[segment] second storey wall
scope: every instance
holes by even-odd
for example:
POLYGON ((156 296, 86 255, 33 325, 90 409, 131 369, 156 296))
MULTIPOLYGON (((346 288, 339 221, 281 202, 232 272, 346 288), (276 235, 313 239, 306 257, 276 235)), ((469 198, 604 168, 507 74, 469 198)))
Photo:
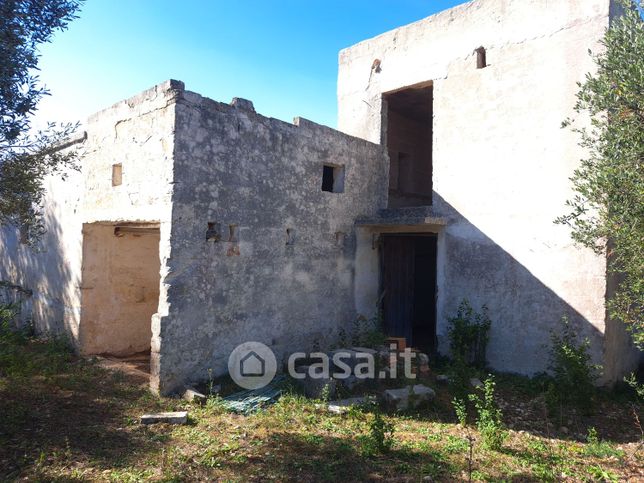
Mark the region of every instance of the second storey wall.
POLYGON ((340 130, 378 143, 382 139, 382 94, 433 80, 433 205, 435 213, 448 221, 439 246, 438 328, 439 342, 446 349, 447 318, 454 314, 461 298, 467 298, 476 306, 488 304, 493 322, 489 359, 494 368, 530 374, 546 369, 549 332, 563 315, 569 315, 583 335, 593 340, 593 356, 598 362, 604 359, 606 259, 574 245, 568 229, 552 222, 566 211, 565 201, 572 196, 569 179, 584 154, 573 131, 560 129, 562 121, 573 114, 577 82, 595 67, 587 49, 595 49, 609 23, 610 0, 521 1, 476 0, 341 51, 338 89, 340 130), (478 70, 475 48, 485 47, 488 66, 478 70), (380 59, 380 72, 371 71, 374 59, 380 59))

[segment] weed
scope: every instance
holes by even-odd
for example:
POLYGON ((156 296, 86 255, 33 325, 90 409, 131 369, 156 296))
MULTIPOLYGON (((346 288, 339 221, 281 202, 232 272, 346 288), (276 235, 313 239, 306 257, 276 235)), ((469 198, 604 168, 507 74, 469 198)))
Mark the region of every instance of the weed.
POLYGON ((484 392, 482 397, 477 394, 471 394, 470 399, 474 404, 477 411, 476 425, 481 435, 484 447, 494 450, 499 450, 507 436, 507 432, 502 421, 502 412, 496 403, 495 398, 495 382, 493 376, 489 375, 481 389, 484 392))
POLYGON ((223 399, 218 395, 214 395, 208 397, 206 401, 205 408, 206 412, 213 415, 225 413, 227 410, 224 404, 223 399))
POLYGON ((448 437, 448 443, 446 446, 446 451, 450 452, 451 448, 455 452, 467 450, 468 472, 470 482, 472 480, 473 466, 473 455, 475 439, 467 427, 467 417, 468 417, 466 401, 465 401, 456 397, 451 401, 459 423, 461 427, 467 429, 467 434, 465 439, 461 438, 456 438, 452 440, 452 436, 448 437))
POLYGON ((469 443, 468 439, 451 435, 448 435, 445 443, 443 447, 446 452, 451 453, 461 453, 467 451, 469 448, 469 443))
POLYGON ((457 417, 458 422, 461 426, 465 427, 467 423, 467 411, 466 402, 463 400, 455 397, 452 401, 452 404, 457 417))
POLYGON ((592 427, 588 429, 587 440, 587 444, 583 452, 587 455, 601 458, 616 457, 621 458, 624 456, 624 452, 615 448, 611 443, 599 439, 596 429, 592 427))
POLYGON ((598 376, 599 366, 592 365, 589 350, 590 343, 588 339, 578 342, 578 336, 567 317, 563 317, 561 330, 560 334, 551 332, 550 368, 553 374, 553 379, 546 393, 546 401, 551 412, 557 409, 561 412, 564 406, 572 405, 587 413, 591 410, 596 390, 594 384, 598 376))
POLYGON ((461 361, 467 365, 473 365, 480 368, 486 367, 486 351, 491 323, 488 313, 487 307, 483 305, 480 313, 474 311, 472 307, 465 298, 458 307, 456 316, 448 319, 450 326, 448 330, 452 357, 456 360, 461 361))
POLYGON ((473 374, 472 368, 465 363, 462 359, 457 358, 452 361, 449 370, 449 385, 452 393, 459 399, 466 399, 470 390, 470 379, 473 374))
POLYGON ((369 456, 386 453, 391 450, 395 442, 394 437, 395 427, 393 423, 385 420, 381 414, 380 410, 376 409, 370 422, 369 423, 369 432, 367 436, 362 438, 364 453, 369 456))
POLYGON ((359 315, 354 322, 352 342, 354 346, 375 347, 383 345, 386 339, 383 328, 384 328, 384 321, 382 311, 378 309, 375 315, 369 319, 362 315, 359 315))
POLYGON ((592 465, 587 468, 588 473, 594 481, 611 482, 615 482, 619 481, 617 476, 613 473, 609 471, 604 469, 598 465, 592 465))
POLYGON ((324 403, 328 403, 330 399, 331 393, 331 384, 325 384, 321 391, 320 392, 319 399, 324 403))

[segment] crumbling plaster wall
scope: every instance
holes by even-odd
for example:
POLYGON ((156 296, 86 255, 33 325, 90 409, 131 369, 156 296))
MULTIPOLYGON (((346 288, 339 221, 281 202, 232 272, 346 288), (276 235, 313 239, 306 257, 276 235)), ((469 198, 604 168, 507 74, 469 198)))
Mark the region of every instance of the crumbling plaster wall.
POLYGON ((530 374, 546 369, 549 332, 566 313, 593 342, 594 359, 604 362, 607 381, 619 377, 613 355, 623 360, 632 354, 624 337, 604 345, 606 274, 605 258, 573 245, 567 228, 553 224, 555 218, 565 212, 565 200, 572 196, 569 178, 583 156, 575 133, 560 128, 562 121, 573 114, 577 84, 594 66, 586 50, 597 49, 614 7, 610 0, 476 0, 360 43, 339 53, 339 130, 377 143, 382 139, 382 93, 434 80, 433 212, 449 222, 439 238, 438 333, 440 346, 446 350, 447 317, 454 313, 461 298, 466 297, 476 305, 488 304, 494 324, 488 353, 491 365, 498 369, 530 374), (486 47, 488 67, 477 70, 474 49, 480 46, 486 47), (371 72, 374 59, 381 59, 381 72, 371 72))
POLYGON ((260 341, 273 349, 279 361, 290 351, 311 349, 337 339, 341 327, 350 332, 356 315, 353 294, 355 236, 354 221, 358 215, 370 215, 386 205, 386 157, 379 146, 299 118, 294 125, 258 115, 243 100, 235 106, 222 104, 185 91, 177 103, 176 112, 175 185, 172 220, 172 251, 167 278, 170 313, 159 321, 159 351, 152 360, 161 370, 156 384, 163 393, 174 390, 187 380, 206 379, 211 368, 217 376, 226 372, 229 353, 241 342, 260 341), (344 193, 334 193, 321 191, 323 163, 345 166, 344 193), (209 223, 213 223, 222 238, 218 241, 205 239, 209 223))
MULTIPOLYGON (((55 176, 48 179, 45 202, 45 224, 47 232, 35 251, 20 242, 17 230, 9 228, 0 229, 0 279, 5 279, 32 291, 32 316, 37 332, 67 333, 78 346, 82 335, 81 299, 84 287, 81 278, 83 233, 82 228, 84 223, 119 221, 160 221, 162 268, 169 255, 169 241, 172 186, 172 166, 174 115, 174 99, 180 82, 167 81, 126 100, 121 101, 89 118, 82 129, 86 131, 86 140, 71 147, 81 151, 80 171, 69 171, 65 180, 55 176), (112 188, 112 164, 123 164, 123 185, 112 188)), ((165 302, 163 285, 161 282, 161 300, 165 302)), ((160 311, 168 310, 160 303, 160 311)))

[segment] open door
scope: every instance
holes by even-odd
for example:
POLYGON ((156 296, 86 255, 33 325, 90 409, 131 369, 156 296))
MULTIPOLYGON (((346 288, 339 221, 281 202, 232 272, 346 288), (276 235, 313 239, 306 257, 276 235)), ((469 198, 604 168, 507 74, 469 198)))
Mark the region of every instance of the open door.
POLYGON ((160 284, 159 223, 138 224, 130 223, 117 224, 95 223, 83 225, 82 297, 80 330, 81 336, 81 351, 85 354, 107 354, 117 356, 128 356, 141 353, 149 353, 151 344, 151 317, 158 309, 160 284))
POLYGON ((430 82, 389 93, 383 95, 385 112, 383 125, 384 137, 390 160, 389 183, 389 208, 395 208, 419 206, 427 206, 432 204, 433 138, 433 84, 430 82))
POLYGON ((437 236, 433 234, 388 234, 383 236, 382 266, 383 270, 383 312, 386 335, 406 338, 408 345, 431 353, 435 352, 436 326, 436 260, 437 236))

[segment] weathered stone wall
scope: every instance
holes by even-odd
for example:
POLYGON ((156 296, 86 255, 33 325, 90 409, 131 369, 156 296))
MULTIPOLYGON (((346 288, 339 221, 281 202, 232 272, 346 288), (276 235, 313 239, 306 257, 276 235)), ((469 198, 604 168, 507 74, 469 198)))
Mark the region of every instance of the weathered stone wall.
MULTIPOLYGON (((84 223, 129 221, 134 222, 154 221, 160 223, 161 238, 160 247, 162 268, 169 255, 169 242, 172 184, 172 161, 174 121, 174 100, 181 83, 168 81, 100 112, 92 116, 83 128, 87 133, 87 140, 71 147, 83 153, 79 171, 72 171, 64 181, 57 177, 48 178, 45 207, 46 234, 35 251, 20 242, 17 230, 8 228, 0 229, 0 280, 7 280, 33 292, 32 300, 32 316, 37 332, 67 333, 77 345, 82 331, 81 298, 84 289, 92 290, 91 286, 85 287, 81 280, 83 237, 82 228, 84 223), (120 186, 112 186, 112 164, 122 164, 124 180, 120 186)), ((164 310, 164 286, 161 282, 160 311, 164 310)))
POLYGON ((339 56, 339 129, 377 143, 382 139, 382 93, 433 80, 434 91, 433 146, 433 212, 449 222, 439 235, 438 330, 440 344, 445 350, 447 320, 464 296, 476 305, 488 304, 493 322, 488 358, 494 368, 528 374, 546 369, 549 332, 566 313, 592 341, 595 360, 604 361, 608 380, 619 377, 614 358, 627 359, 630 350, 621 337, 604 346, 606 323, 604 297, 606 292, 605 259, 573 245, 567 228, 553 224, 554 219, 565 212, 565 200, 572 196, 569 178, 583 156, 575 133, 560 128, 562 121, 573 114, 577 84, 594 66, 586 50, 595 49, 609 23, 612 2, 608 0, 476 0, 342 50, 339 56), (475 49, 482 46, 487 50, 487 68, 477 69, 475 49), (381 59, 381 72, 372 72, 373 59, 381 59))
MULTIPOLYGON (((159 245, 160 275, 158 314, 167 314, 166 289, 164 279, 168 271, 167 264, 171 252, 170 241, 173 182, 173 161, 176 100, 185 87, 182 82, 169 80, 94 115, 88 120, 88 142, 91 149, 83 161, 84 185, 84 196, 82 205, 83 223, 116 222, 154 223, 159 225, 160 232, 159 245), (114 164, 122 164, 122 185, 112 186, 112 168, 114 164)), ((155 315, 151 321, 153 355, 155 350, 155 315)), ((81 339, 83 338, 81 322, 81 339)))
POLYGON ((226 372, 229 353, 241 342, 258 341, 271 346, 279 360, 290 351, 323 346, 337 339, 341 326, 350 331, 356 314, 353 295, 355 238, 354 221, 357 216, 373 214, 386 203, 386 157, 378 146, 302 119, 290 124, 261 116, 239 100, 236 107, 209 100, 191 92, 184 92, 176 105, 175 186, 172 217, 172 251, 167 278, 170 313, 159 320, 159 349, 156 364, 160 371, 158 383, 162 392, 171 391, 188 379, 206 379, 210 368, 218 375, 226 372), (338 193, 321 191, 323 163, 344 167, 344 192, 338 193), (219 241, 205 239, 209 226, 220 235, 219 241))

